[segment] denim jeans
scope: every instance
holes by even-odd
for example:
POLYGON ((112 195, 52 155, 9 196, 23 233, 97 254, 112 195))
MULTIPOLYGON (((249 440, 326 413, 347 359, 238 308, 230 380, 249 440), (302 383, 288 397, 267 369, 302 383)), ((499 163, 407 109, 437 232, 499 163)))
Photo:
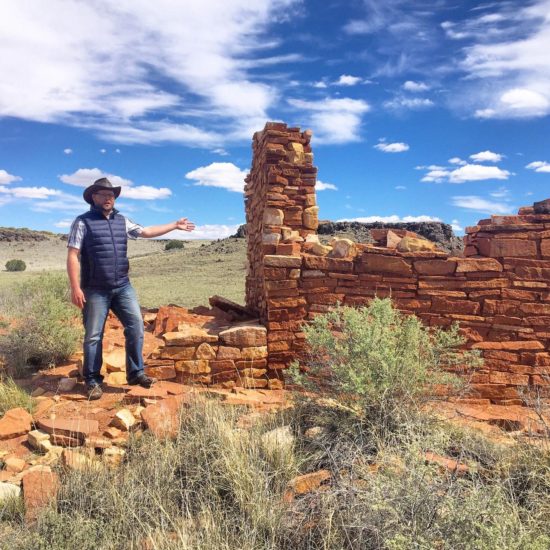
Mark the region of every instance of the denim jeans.
POLYGON ((86 300, 83 310, 83 320, 85 331, 83 349, 84 353, 83 368, 84 379, 88 386, 103 382, 103 377, 100 373, 103 361, 102 348, 104 329, 109 310, 110 308, 124 326, 126 357, 126 372, 127 380, 134 378, 143 372, 143 359, 142 354, 144 335, 143 321, 136 293, 133 287, 129 283, 121 287, 107 290, 88 289, 84 290, 86 300))

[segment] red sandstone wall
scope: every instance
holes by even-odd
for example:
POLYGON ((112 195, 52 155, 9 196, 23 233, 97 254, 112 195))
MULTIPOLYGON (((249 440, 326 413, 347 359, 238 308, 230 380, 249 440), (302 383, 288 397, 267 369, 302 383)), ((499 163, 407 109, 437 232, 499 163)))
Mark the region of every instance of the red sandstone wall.
POLYGON ((473 395, 497 402, 519 402, 521 390, 530 386, 544 386, 550 367, 550 291, 550 214, 534 214, 533 208, 522 208, 518 216, 494 216, 467 230, 465 257, 455 258, 434 250, 426 252, 400 252, 396 249, 348 242, 335 243, 333 248, 316 244, 317 213, 314 190, 316 173, 309 143, 310 135, 278 123, 268 123, 264 131, 254 135, 254 159, 246 190, 249 272, 247 278, 247 305, 258 312, 267 329, 268 369, 272 373, 281 371, 304 350, 303 323, 339 303, 352 306, 364 306, 375 296, 390 296, 402 311, 416 314, 428 325, 446 326, 458 321, 468 339, 468 346, 482 350, 485 361, 484 368, 473 374, 473 395))

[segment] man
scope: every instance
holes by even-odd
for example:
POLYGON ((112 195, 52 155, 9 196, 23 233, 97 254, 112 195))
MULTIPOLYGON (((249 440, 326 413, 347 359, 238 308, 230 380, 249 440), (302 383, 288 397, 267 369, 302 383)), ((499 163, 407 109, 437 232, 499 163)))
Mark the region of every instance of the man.
POLYGON ((89 211, 77 217, 72 225, 68 241, 67 270, 71 288, 71 302, 83 311, 83 321, 85 330, 83 350, 83 373, 89 399, 99 399, 102 394, 101 384, 103 379, 100 373, 102 362, 102 345, 104 326, 110 308, 124 326, 126 357, 126 377, 129 384, 149 388, 156 380, 145 375, 142 354, 144 332, 142 316, 136 294, 128 278, 129 264, 127 253, 127 239, 140 237, 151 238, 163 235, 173 230, 192 231, 196 226, 185 218, 167 224, 145 227, 136 224, 121 214, 114 208, 115 200, 120 195, 121 187, 114 187, 107 178, 100 178, 84 190, 83 198, 91 206, 89 211))

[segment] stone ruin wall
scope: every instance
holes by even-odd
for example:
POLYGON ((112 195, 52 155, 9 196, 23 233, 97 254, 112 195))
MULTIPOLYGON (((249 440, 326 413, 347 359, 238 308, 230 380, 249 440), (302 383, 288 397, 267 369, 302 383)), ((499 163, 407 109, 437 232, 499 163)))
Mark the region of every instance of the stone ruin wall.
MULTIPOLYGON (((267 330, 267 368, 272 379, 305 351, 303 323, 329 310, 338 303, 357 307, 367 305, 372 298, 391 296, 396 306, 405 313, 414 313, 429 326, 447 326, 458 321, 467 340, 467 347, 482 350, 484 366, 472 374, 472 398, 520 405, 522 390, 535 386, 544 392, 550 367, 548 348, 550 340, 550 214, 536 213, 533 207, 521 208, 517 216, 493 216, 466 230, 464 257, 454 257, 436 250, 402 252, 395 246, 405 235, 383 232, 379 236, 384 247, 341 241, 330 247, 319 245, 316 233, 318 221, 315 193, 316 170, 310 145, 311 134, 281 123, 268 123, 263 131, 255 134, 253 163, 245 190, 249 270, 246 282, 246 307, 258 313, 267 330)), ((410 249, 416 248, 413 237, 410 249)))

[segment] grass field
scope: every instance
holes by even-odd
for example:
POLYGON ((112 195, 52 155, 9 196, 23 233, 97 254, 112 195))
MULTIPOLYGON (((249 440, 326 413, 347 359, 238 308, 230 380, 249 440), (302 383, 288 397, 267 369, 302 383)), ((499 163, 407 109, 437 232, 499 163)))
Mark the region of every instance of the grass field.
MULTIPOLYGON (((208 297, 217 294, 244 304, 244 294, 246 270, 246 243, 244 239, 226 239, 221 241, 185 241, 185 248, 181 250, 164 251, 165 242, 160 240, 138 240, 129 242, 129 253, 131 268, 131 280, 137 291, 142 305, 146 307, 155 307, 170 303, 190 307, 201 305, 208 305, 208 297)), ((27 280, 44 272, 65 272, 66 242, 55 237, 46 241, 36 242, 0 242, 0 265, 2 269, 8 259, 23 259, 27 265, 27 271, 11 273, 4 270, 0 271, 0 292, 5 292, 18 283, 27 280)))

